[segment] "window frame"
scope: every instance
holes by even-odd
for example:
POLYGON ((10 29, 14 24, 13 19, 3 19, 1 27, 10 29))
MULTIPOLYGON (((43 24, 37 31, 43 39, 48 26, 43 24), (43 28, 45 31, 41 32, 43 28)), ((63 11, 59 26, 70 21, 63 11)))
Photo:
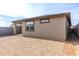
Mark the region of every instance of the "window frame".
POLYGON ((35 22, 33 21, 26 21, 25 23, 25 27, 28 27, 27 26, 27 22, 33 22, 34 29, 32 30, 27 30, 27 28, 25 28, 26 30, 26 31, 30 32, 34 32, 35 30, 35 22))
POLYGON ((40 19, 40 23, 50 23, 50 19, 48 18, 42 18, 44 19, 40 19), (48 22, 41 22, 44 20, 48 20, 48 22))

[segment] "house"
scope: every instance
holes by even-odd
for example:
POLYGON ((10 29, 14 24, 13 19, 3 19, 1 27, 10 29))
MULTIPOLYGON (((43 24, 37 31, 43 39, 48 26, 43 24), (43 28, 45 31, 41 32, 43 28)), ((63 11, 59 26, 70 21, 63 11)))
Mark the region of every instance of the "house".
POLYGON ((68 12, 69 13, 64 13, 49 15, 41 16, 29 18, 19 20, 13 21, 11 22, 13 23, 12 27, 14 30, 13 29, 14 34, 22 33, 24 35, 22 36, 31 37, 38 38, 49 39, 61 41, 65 41, 67 39, 70 29, 71 24, 70 13, 68 12))

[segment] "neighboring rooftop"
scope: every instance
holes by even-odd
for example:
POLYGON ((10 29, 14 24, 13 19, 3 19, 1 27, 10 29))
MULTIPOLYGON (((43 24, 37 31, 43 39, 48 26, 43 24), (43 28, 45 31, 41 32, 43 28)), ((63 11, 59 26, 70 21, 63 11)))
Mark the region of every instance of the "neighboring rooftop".
POLYGON ((35 20, 44 18, 48 18, 58 16, 62 16, 63 15, 67 16, 69 24, 71 25, 71 21, 70 12, 66 12, 68 13, 62 13, 49 15, 37 16, 38 17, 27 18, 14 21, 11 22, 14 23, 19 23, 27 21, 35 20))

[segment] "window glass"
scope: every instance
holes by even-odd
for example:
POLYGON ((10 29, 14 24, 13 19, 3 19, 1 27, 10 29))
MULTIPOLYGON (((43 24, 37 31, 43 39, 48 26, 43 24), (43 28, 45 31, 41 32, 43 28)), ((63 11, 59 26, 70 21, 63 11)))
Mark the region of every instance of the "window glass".
POLYGON ((50 21, 47 19, 41 19, 40 23, 48 23, 50 21))
POLYGON ((26 30, 29 31, 34 31, 34 22, 32 21, 28 22, 26 22, 26 30))

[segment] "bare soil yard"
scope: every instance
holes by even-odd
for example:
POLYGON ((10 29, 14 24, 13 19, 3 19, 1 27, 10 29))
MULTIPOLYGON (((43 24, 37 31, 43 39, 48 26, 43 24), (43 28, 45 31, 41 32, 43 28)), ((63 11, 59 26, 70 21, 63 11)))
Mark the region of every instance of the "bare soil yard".
POLYGON ((71 55, 71 56, 74 55, 78 55, 79 53, 78 54, 79 50, 77 49, 79 49, 79 45, 74 45, 72 41, 72 43, 66 42, 61 42, 50 40, 41 39, 31 38, 24 37, 21 35, 18 35, 14 36, 10 36, 4 37, 0 37, 0 55, 8 55, 12 56, 10 55, 21 56, 28 56, 26 55, 31 56, 48 56, 46 55, 51 56, 56 56, 71 55))

